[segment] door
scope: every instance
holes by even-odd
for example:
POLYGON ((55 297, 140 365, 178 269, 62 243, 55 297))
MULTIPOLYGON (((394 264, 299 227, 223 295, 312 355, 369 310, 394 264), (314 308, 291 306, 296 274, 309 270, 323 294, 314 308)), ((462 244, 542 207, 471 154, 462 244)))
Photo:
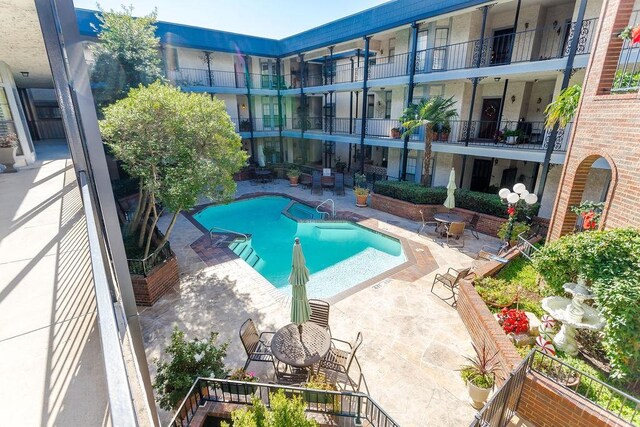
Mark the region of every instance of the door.
POLYGON ((478 159, 474 159, 471 181, 470 190, 473 191, 486 192, 490 184, 492 169, 493 165, 491 160, 478 159))
POLYGON ((509 29, 498 30, 494 32, 492 47, 491 64, 494 65, 509 64, 511 60, 511 54, 514 38, 514 28, 507 28, 509 29))
POLYGON ((500 187, 503 188, 512 188, 512 187, 516 182, 517 168, 506 168, 508 169, 504 169, 502 174, 500 187))
POLYGON ((481 115, 481 124, 480 122, 478 137, 482 139, 494 139, 498 124, 500 106, 501 102, 501 98, 488 98, 483 100, 481 115))

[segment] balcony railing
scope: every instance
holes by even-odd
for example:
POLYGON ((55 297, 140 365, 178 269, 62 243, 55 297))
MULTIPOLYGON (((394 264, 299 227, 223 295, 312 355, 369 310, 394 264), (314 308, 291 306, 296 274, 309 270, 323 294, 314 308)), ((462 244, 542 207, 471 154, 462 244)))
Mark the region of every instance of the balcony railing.
MULTIPOLYGON (((611 90, 613 93, 636 92, 640 89, 640 45, 632 45, 630 40, 625 40, 622 47, 619 58, 613 84, 611 90)), ((636 10, 632 12, 628 26, 635 27, 640 23, 640 10, 636 10)))
POLYGON ((168 78, 177 85, 184 87, 217 87, 246 88, 248 83, 252 89, 269 89, 273 90, 286 88, 283 77, 279 77, 273 75, 253 74, 248 74, 240 72, 210 70, 206 69, 186 68, 181 68, 178 70, 168 71, 168 78))
POLYGON ((311 390, 300 387, 285 386, 274 384, 250 383, 238 381, 208 378, 198 378, 193 385, 168 426, 175 427, 187 427, 191 422, 199 409, 208 402, 223 404, 250 405, 252 397, 257 397, 270 408, 270 395, 281 390, 288 396, 301 396, 306 403, 306 412, 330 415, 341 425, 368 425, 374 427, 400 427, 378 404, 367 395, 362 393, 343 392, 320 390, 311 390), (251 392, 246 395, 242 392, 251 392))

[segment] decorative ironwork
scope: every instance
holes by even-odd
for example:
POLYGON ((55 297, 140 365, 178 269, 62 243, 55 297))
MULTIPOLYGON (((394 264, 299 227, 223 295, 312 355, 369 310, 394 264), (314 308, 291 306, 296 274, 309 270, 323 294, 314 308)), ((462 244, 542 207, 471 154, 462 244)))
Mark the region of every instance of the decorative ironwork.
MULTIPOLYGON (((592 24, 595 20, 583 20, 578 40, 576 51, 576 55, 588 53, 590 46, 590 29, 592 24)), ((566 57, 569 53, 571 44, 574 37, 575 33, 576 22, 572 22, 571 26, 569 30, 569 35, 566 44, 564 54, 566 57)))

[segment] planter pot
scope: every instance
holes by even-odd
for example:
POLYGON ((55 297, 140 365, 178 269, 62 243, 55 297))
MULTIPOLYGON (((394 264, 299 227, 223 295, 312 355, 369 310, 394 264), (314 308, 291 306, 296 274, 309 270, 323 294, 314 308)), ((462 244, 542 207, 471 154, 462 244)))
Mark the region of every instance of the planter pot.
POLYGON ((222 391, 234 395, 244 395, 246 396, 254 394, 257 390, 257 386, 244 384, 236 384, 222 383, 221 386, 222 391))
POLYGON ((440 136, 440 141, 448 141, 449 137, 449 132, 442 132, 440 136))
POLYGON ((396 139, 400 138, 400 133, 399 129, 393 128, 392 128, 390 132, 390 137, 396 139))
POLYGON ((475 386, 471 382, 467 382, 467 387, 469 396, 472 402, 472 406, 476 409, 481 409, 488 398, 489 394, 490 394, 491 388, 486 389, 475 386))
POLYGON ((517 144, 517 137, 515 136, 508 136, 506 139, 506 144, 510 145, 514 145, 517 144))
POLYGON ((294 176, 296 177, 289 177, 290 185, 291 186, 298 186, 299 178, 299 176, 294 176))
POLYGON ((18 172, 13 166, 15 162, 15 154, 17 150, 17 147, 10 147, 8 148, 0 148, 0 164, 4 165, 6 168, 3 173, 13 173, 18 172))
POLYGON ((367 207, 367 203, 368 195, 357 195, 356 193, 356 206, 359 207, 367 207))
POLYGON ((333 395, 323 394, 319 392, 313 391, 303 391, 303 399, 307 402, 311 403, 326 404, 333 404, 333 395))

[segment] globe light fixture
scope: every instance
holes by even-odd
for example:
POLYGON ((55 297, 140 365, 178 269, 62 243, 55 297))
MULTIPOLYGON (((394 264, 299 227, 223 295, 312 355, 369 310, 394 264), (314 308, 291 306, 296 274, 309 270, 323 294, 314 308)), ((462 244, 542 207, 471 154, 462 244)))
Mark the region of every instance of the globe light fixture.
POLYGON ((505 237, 507 244, 511 239, 514 224, 516 221, 518 208, 524 204, 531 206, 535 204, 538 200, 537 195, 528 191, 523 183, 518 183, 513 186, 513 192, 507 188, 501 189, 498 194, 501 198, 508 206, 508 211, 509 216, 508 225, 505 237))

